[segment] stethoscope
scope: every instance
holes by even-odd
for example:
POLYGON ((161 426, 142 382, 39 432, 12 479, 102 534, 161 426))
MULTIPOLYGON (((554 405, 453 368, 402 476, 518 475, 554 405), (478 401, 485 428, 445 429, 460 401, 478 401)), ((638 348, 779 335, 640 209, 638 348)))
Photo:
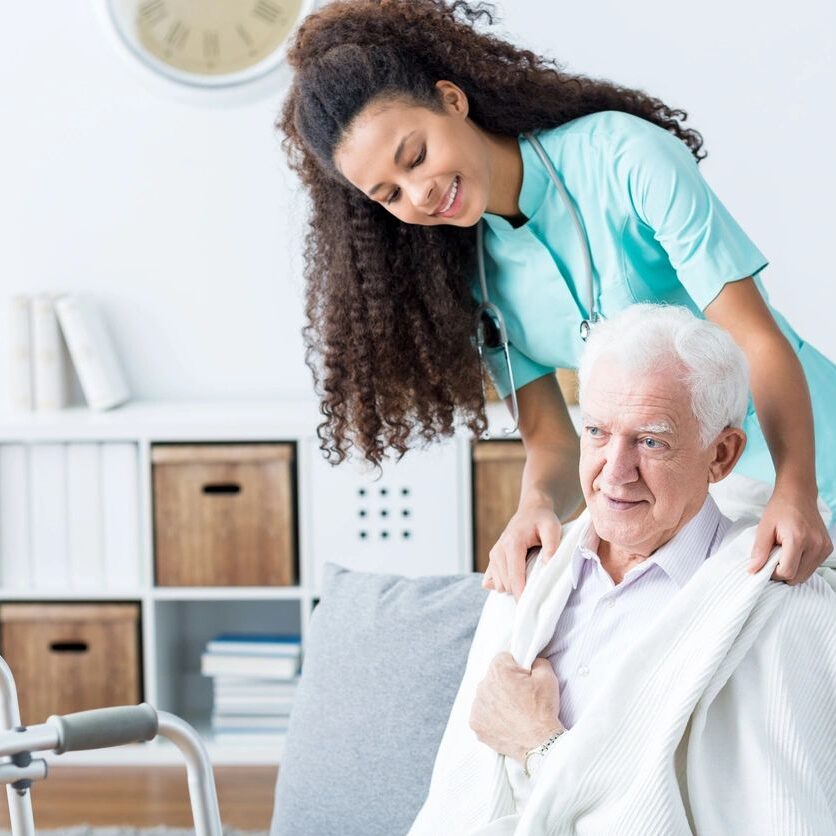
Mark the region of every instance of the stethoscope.
MULTIPOLYGON (((519 428, 519 412, 510 359, 509 342, 504 317, 498 307, 489 300, 484 262, 483 229, 483 220, 477 224, 477 260, 482 302, 477 309, 477 346, 481 360, 483 356, 483 345, 494 349, 502 346, 511 388, 513 426, 503 431, 505 435, 510 435, 519 428), (485 316, 489 316, 495 328, 493 346, 486 337, 485 316)), ((525 137, 531 144, 543 164, 560 195, 571 217, 581 245, 581 251, 584 261, 587 296, 587 317, 582 318, 579 328, 580 337, 585 342, 588 338, 591 328, 602 318, 596 307, 597 288, 593 271, 590 247, 577 213, 559 176, 541 143, 533 133, 525 133, 525 137)))

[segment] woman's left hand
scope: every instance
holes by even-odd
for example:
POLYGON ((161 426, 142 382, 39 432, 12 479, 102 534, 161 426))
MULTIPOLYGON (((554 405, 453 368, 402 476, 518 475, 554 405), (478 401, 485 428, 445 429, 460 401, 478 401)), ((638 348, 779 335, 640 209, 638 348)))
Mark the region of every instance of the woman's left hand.
POLYGON ((758 527, 749 568, 751 573, 758 572, 766 563, 770 553, 776 544, 781 545, 783 549, 782 557, 771 578, 793 585, 807 581, 821 564, 833 552, 833 544, 817 506, 816 498, 805 494, 798 494, 786 489, 782 490, 776 487, 767 505, 762 519, 758 527))

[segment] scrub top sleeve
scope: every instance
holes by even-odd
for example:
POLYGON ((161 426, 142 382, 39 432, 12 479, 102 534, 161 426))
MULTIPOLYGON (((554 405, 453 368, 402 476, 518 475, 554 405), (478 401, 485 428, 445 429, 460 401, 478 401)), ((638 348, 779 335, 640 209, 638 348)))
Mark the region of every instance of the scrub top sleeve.
MULTIPOLYGON (((543 365, 534 361, 514 347, 509 343, 509 354, 511 362, 515 389, 518 390, 528 383, 538 378, 556 372, 554 367, 543 365)), ((511 390, 503 351, 500 349, 484 350, 485 361, 492 381, 498 395, 503 399, 510 395, 511 390)))
POLYGON ((616 154, 618 175, 625 180, 632 208, 642 222, 652 229, 655 238, 664 249, 682 284, 700 310, 704 310, 727 283, 755 275, 767 265, 767 259, 744 232, 705 181, 691 152, 681 140, 658 126, 643 126, 621 142, 620 153, 616 154))

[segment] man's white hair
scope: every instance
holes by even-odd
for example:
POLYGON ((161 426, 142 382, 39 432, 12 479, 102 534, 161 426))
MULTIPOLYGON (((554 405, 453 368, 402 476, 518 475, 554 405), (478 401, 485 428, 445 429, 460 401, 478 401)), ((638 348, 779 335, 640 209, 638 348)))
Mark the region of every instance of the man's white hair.
POLYGON ((681 371, 684 380, 690 391, 692 409, 699 425, 702 445, 707 446, 726 427, 741 427, 747 411, 749 390, 748 368, 745 356, 727 331, 712 323, 698 317, 685 307, 653 304, 637 304, 593 326, 580 362, 579 376, 581 404, 585 385, 594 366, 601 357, 614 358, 619 365, 632 371, 645 372, 670 366, 681 371))

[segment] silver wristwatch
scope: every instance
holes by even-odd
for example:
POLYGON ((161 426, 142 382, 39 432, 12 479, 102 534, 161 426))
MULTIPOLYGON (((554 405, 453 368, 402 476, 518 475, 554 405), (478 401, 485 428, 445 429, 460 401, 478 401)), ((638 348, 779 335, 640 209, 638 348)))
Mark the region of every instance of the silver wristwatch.
POLYGON ((561 727, 552 732, 548 739, 538 746, 531 749, 525 753, 523 765, 525 774, 528 778, 532 778, 534 773, 541 762, 554 742, 564 733, 566 729, 561 727))

